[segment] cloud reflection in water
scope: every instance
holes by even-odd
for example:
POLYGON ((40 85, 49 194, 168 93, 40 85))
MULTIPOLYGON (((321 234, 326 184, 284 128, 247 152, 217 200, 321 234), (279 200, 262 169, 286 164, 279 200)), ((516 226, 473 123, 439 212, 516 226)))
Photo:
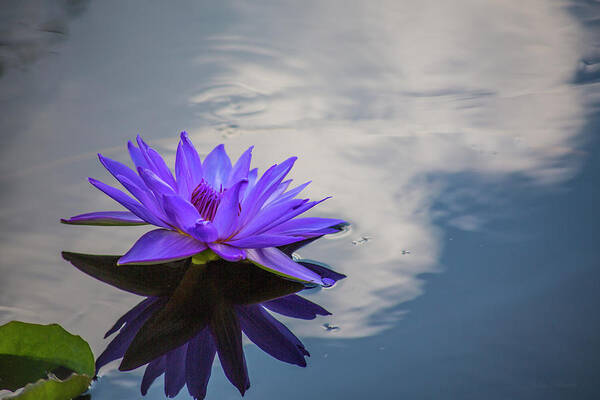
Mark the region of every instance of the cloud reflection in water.
MULTIPOLYGON (((2 194, 2 223, 7 229, 0 246, 4 259, 1 301, 10 311, 2 315, 17 317, 20 309, 33 310, 45 321, 61 321, 69 329, 91 338, 96 351, 101 347, 98 332, 134 300, 68 271, 53 254, 66 243, 82 251, 119 253, 145 229, 75 232, 56 226, 56 217, 75 211, 74 205, 88 204, 81 212, 111 207, 82 181, 85 176, 101 176, 92 154, 65 165, 56 162, 64 153, 74 157, 105 146, 119 150, 108 154, 117 157, 126 138, 140 131, 171 151, 169 165, 173 165, 175 150, 172 144, 178 129, 188 129, 197 147, 208 150, 224 140, 235 157, 251 144, 256 144, 256 158, 268 164, 293 154, 302 155, 292 177, 299 182, 314 177, 309 197, 333 193, 336 203, 324 204, 319 216, 347 216, 353 224, 352 231, 303 251, 301 255, 329 262, 352 277, 326 296, 316 292, 310 297, 335 313, 336 338, 372 335, 396 323, 401 314, 387 312, 423 293, 420 273, 436 271, 444 240, 431 207, 445 187, 444 174, 469 174, 500 183, 515 176, 527 177, 532 185, 560 183, 574 174, 579 164, 577 133, 585 121, 587 107, 598 98, 592 87, 571 85, 585 41, 582 30, 560 2, 534 1, 525 6, 503 1, 478 2, 465 0, 453 3, 388 1, 376 4, 361 2, 307 2, 295 9, 274 1, 250 5, 223 1, 215 23, 198 23, 198 17, 215 12, 198 8, 185 12, 148 8, 143 22, 130 9, 117 16, 97 3, 73 25, 61 62, 70 66, 68 75, 55 66, 26 80, 36 87, 30 87, 26 111, 7 113, 7 118, 22 118, 6 124, 17 129, 2 157, 3 182, 11 189, 2 194), (91 322, 81 317, 101 303, 107 314, 91 322), (167 16, 179 20, 159 31, 146 25, 167 16), (100 41, 113 44, 100 51, 90 44, 100 41), (351 243, 363 235, 372 238, 360 246, 351 243), (24 227, 23 220, 36 220, 36 227, 24 227), (32 294, 26 297, 21 294, 24 287, 32 294), (86 302, 73 305, 74 297, 86 302)), ((461 198, 447 205, 455 224, 465 229, 481 229, 486 219, 460 207, 461 198)), ((326 336, 333 334, 318 327, 291 326, 303 335, 326 336)), ((465 197, 481 196, 476 189, 465 197)))
MULTIPOLYGON (((296 177, 319 177, 312 191, 336 193, 336 208, 322 207, 322 215, 343 214, 353 219, 352 237, 368 234, 373 238, 362 246, 350 246, 348 237, 333 244, 336 265, 353 277, 339 291, 317 299, 336 311, 335 322, 342 328, 336 337, 369 336, 394 323, 401 312, 390 315, 383 312, 422 293, 420 273, 435 271, 442 244, 441 232, 435 227, 431 206, 444 187, 443 180, 430 178, 446 174, 470 172, 499 182, 516 174, 529 178, 532 184, 555 184, 571 177, 578 167, 575 136, 584 120, 583 90, 570 85, 579 55, 580 30, 560 5, 537 1, 535 7, 524 7, 500 1, 484 3, 465 1, 458 4, 388 2, 380 8, 360 2, 333 6, 344 15, 321 10, 321 3, 313 2, 293 13, 270 2, 262 7, 238 6, 242 21, 253 21, 208 39, 212 57, 197 56, 199 65, 215 61, 227 67, 210 77, 212 82, 237 82, 226 90, 204 90, 189 99, 199 115, 218 124, 240 126, 231 145, 254 143, 262 149, 270 145, 269 154, 278 155, 288 143, 306 159, 297 166, 296 177), (235 110, 251 110, 245 114, 235 110)), ((480 215, 458 215, 450 222, 461 229, 476 230, 486 223, 480 215)), ((203 126, 191 131, 197 141, 207 137, 203 126)), ((306 335, 328 334, 313 327, 306 335)), ((328 258, 325 248, 316 258, 328 258)), ((208 147, 214 140, 205 140, 208 147)))

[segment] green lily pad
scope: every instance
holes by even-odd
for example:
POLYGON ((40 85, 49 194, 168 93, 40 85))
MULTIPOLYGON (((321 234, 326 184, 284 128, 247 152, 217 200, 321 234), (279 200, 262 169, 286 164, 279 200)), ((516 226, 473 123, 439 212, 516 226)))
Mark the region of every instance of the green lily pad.
POLYGON ((31 398, 58 399, 69 399, 85 391, 95 373, 94 358, 89 345, 81 337, 70 334, 57 324, 43 325, 12 321, 0 327, 0 389, 7 389, 13 391, 25 387, 21 393, 14 398, 22 399, 31 398))
POLYGON ((66 400, 75 398, 80 394, 86 391, 90 384, 91 380, 90 376, 82 374, 74 373, 64 380, 51 376, 46 379, 41 379, 34 383, 27 384, 21 393, 13 396, 4 397, 3 400, 36 400, 40 399, 53 400, 66 400))

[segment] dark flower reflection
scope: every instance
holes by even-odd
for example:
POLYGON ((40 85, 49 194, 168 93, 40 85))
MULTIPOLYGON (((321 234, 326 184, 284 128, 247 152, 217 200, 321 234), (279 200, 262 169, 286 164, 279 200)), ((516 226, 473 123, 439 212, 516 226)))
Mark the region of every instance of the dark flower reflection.
MULTIPOLYGON (((104 337, 119 332, 96 361, 96 371, 111 361, 122 358, 119 369, 125 372, 147 364, 140 390, 144 396, 156 378, 164 373, 164 388, 166 396, 173 397, 186 385, 191 396, 200 399, 204 398, 214 359, 217 353, 225 375, 243 396, 250 385, 242 344, 242 332, 260 348, 278 360, 304 367, 309 353, 299 339, 284 325, 272 316, 267 310, 290 317, 310 320, 319 315, 330 315, 328 311, 296 294, 307 287, 302 284, 281 278, 246 262, 229 262, 221 259, 200 265, 192 263, 191 258, 165 264, 117 266, 118 256, 91 255, 63 252, 63 258, 85 273, 121 289, 147 297, 117 321, 104 337)), ((298 261, 323 277, 336 281, 345 277, 316 263, 305 261, 298 261)), ((281 249, 288 254, 304 243, 281 249)))

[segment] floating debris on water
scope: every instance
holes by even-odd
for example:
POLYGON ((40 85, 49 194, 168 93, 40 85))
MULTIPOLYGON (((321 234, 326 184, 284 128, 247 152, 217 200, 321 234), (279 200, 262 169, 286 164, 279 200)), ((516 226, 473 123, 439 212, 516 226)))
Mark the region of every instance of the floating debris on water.
POLYGON ((359 245, 363 244, 367 242, 372 238, 368 236, 361 236, 361 238, 357 240, 353 240, 352 243, 354 245, 359 245))
POLYGON ((326 323, 321 326, 327 331, 333 331, 340 330, 340 327, 332 324, 326 323))

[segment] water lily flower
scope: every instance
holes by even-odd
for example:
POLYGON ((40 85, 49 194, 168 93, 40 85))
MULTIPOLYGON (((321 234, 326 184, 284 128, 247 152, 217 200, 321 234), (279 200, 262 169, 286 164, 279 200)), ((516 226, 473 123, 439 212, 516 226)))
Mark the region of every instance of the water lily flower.
POLYGON ((164 263, 197 255, 206 250, 227 261, 248 260, 265 269, 291 279, 323 285, 331 283, 283 254, 277 247, 339 231, 332 227, 346 223, 339 219, 306 217, 295 218, 328 198, 317 201, 296 198, 309 182, 288 190, 291 180, 284 180, 296 160, 292 157, 269 168, 259 177, 257 169, 250 169, 252 147, 246 150, 233 165, 222 144, 216 146, 202 162, 186 132, 182 132, 176 155, 174 176, 159 153, 149 146, 138 135, 137 146, 130 141, 127 148, 137 170, 98 154, 100 162, 133 196, 90 177, 89 182, 125 207, 129 211, 106 211, 83 214, 61 221, 68 224, 99 225, 130 225, 151 224, 159 227, 141 236, 130 250, 118 260, 119 265, 164 263))
MULTIPOLYGON (((163 374, 165 395, 174 398, 185 385, 195 399, 204 399, 214 359, 217 355, 227 378, 243 395, 250 385, 242 344, 242 332, 261 349, 278 360, 304 367, 309 353, 299 339, 267 310, 290 317, 302 319, 313 319, 318 315, 330 315, 324 308, 296 294, 306 287, 301 283, 285 279, 242 262, 233 263, 222 260, 210 261, 202 265, 192 263, 190 258, 174 262, 125 268, 116 266, 119 256, 101 256, 63 252, 63 257, 83 272, 119 288, 147 297, 119 319, 107 333, 105 338, 119 331, 96 361, 96 371, 111 361, 123 358, 119 370, 130 370, 146 365, 140 391, 144 396, 156 378, 163 374)), ((346 277, 315 261, 297 260, 304 267, 333 282, 346 277)), ((293 248, 282 246, 281 250, 288 258, 293 248)))

